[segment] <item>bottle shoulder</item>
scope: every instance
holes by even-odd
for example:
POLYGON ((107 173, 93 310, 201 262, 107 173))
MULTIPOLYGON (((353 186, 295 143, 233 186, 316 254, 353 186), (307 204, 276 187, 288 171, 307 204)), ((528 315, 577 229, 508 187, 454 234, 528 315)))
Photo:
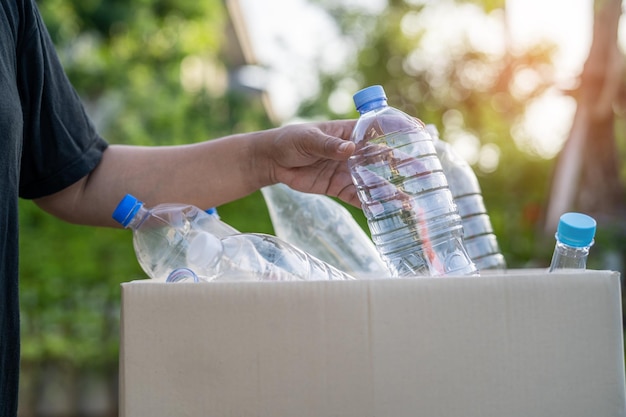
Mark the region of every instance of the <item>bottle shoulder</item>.
POLYGON ((379 137, 402 132, 419 131, 423 132, 425 138, 430 138, 425 129, 425 125, 417 118, 413 117, 398 109, 393 107, 387 106, 364 113, 358 118, 352 133, 351 140, 357 144, 365 140, 370 140, 379 137))
POLYGON ((454 150, 450 144, 441 140, 436 140, 435 145, 437 155, 441 162, 442 168, 448 180, 450 188, 454 195, 472 194, 481 193, 481 188, 477 177, 470 164, 457 153, 454 150))

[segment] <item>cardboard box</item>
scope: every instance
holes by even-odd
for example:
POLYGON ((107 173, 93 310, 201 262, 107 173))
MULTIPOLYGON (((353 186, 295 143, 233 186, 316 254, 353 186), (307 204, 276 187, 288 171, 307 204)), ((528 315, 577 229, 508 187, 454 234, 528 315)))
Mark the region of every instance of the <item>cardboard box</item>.
POLYGON ((626 416, 623 332, 619 273, 606 271, 590 271, 573 275, 557 275, 521 270, 502 276, 366 280, 354 282, 306 282, 173 284, 139 281, 123 284, 120 407, 121 417, 225 416, 289 417, 458 417, 581 417, 626 416))

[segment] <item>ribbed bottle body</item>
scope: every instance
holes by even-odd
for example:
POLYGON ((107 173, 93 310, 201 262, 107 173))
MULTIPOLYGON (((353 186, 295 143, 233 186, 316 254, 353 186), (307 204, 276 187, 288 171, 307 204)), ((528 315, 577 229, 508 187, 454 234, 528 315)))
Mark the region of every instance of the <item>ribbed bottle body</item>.
POLYGON ((468 253, 479 270, 506 270, 505 258, 502 254, 484 202, 479 182, 471 166, 453 150, 450 144, 440 139, 438 129, 433 125, 427 125, 427 129, 433 138, 438 156, 441 162, 443 170, 447 178, 449 187, 461 218, 464 231, 463 240, 468 253))
POLYGON ((433 142, 421 122, 392 107, 384 105, 361 114, 351 137, 357 148, 348 163, 372 235, 372 239, 394 275, 401 276, 421 275, 426 276, 459 275, 473 275, 477 272, 462 242, 462 224, 433 142))

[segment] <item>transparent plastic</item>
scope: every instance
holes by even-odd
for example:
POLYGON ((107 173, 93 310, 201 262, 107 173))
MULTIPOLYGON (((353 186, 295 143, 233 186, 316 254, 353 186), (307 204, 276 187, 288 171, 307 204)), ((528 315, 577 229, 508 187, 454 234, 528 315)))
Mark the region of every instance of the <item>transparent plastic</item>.
POLYGON ((185 282, 200 282, 200 280, 193 270, 186 268, 177 268, 172 271, 167 277, 166 282, 172 283, 185 282))
POLYGON ((286 242, 282 241, 274 236, 256 233, 248 233, 229 236, 219 239, 208 233, 201 232, 194 235, 189 244, 186 260, 186 264, 201 278, 212 281, 231 280, 275 281, 310 280, 350 280, 354 278, 286 242))
POLYGON ((415 276, 479 275, 465 248, 462 239, 463 232, 460 218, 432 140, 423 123, 399 110, 389 106, 381 86, 372 86, 355 94, 355 104, 360 114, 351 137, 357 148, 348 163, 371 233, 372 239, 393 275, 401 277, 415 276))
POLYGON ((585 271, 587 260, 591 246, 593 245, 596 228, 596 223, 594 219, 586 214, 570 212, 563 214, 560 218, 555 237, 556 241, 549 271, 550 273, 564 272, 585 271))
POLYGON ((590 250, 590 246, 584 247, 573 247, 557 241, 555 247, 550 267, 549 272, 565 271, 572 270, 585 270, 588 256, 590 250))
POLYGON ((162 204, 147 209, 141 201, 127 195, 120 203, 113 216, 120 223, 133 231, 133 243, 138 262, 149 277, 162 281, 194 280, 193 275, 183 276, 172 274, 176 270, 183 271, 186 267, 201 281, 237 279, 256 280, 304 280, 355 279, 350 276, 328 265, 308 254, 273 236, 258 234, 231 233, 234 229, 222 222, 216 217, 194 206, 179 204, 162 204))
POLYGON ((372 241, 346 208, 328 196, 299 192, 282 183, 260 189, 266 202, 275 233, 281 239, 350 274, 373 274, 387 276, 389 272, 372 241))
POLYGON ((439 132, 434 125, 430 124, 425 126, 432 138, 451 192, 460 215, 464 231, 463 238, 464 244, 470 257, 479 270, 498 270, 502 271, 506 269, 505 259, 500 250, 496 235, 495 236, 489 215, 485 206, 479 182, 471 166, 453 150, 450 144, 440 139, 439 132))

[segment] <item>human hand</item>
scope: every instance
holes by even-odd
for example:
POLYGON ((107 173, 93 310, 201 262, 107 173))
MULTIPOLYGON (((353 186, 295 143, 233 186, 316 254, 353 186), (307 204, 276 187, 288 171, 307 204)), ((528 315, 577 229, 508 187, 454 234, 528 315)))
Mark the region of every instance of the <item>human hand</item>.
POLYGON ((349 204, 360 207, 360 203, 348 169, 347 160, 352 154, 355 148, 353 143, 349 141, 355 120, 341 120, 328 122, 310 123, 289 125, 266 132, 272 132, 269 146, 262 146, 259 151, 267 157, 261 159, 269 162, 267 169, 272 183, 283 182, 294 189, 305 192, 330 195, 339 198, 349 204))

